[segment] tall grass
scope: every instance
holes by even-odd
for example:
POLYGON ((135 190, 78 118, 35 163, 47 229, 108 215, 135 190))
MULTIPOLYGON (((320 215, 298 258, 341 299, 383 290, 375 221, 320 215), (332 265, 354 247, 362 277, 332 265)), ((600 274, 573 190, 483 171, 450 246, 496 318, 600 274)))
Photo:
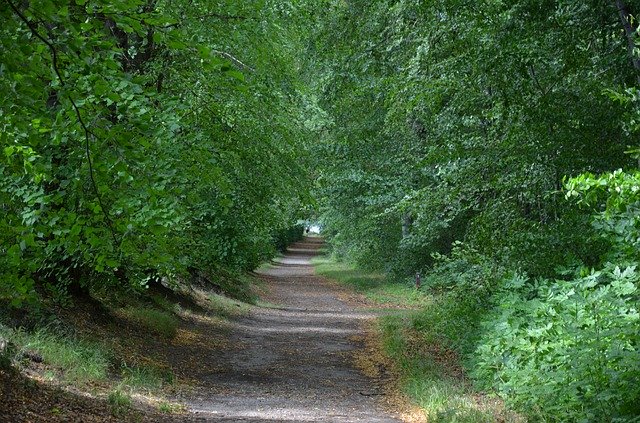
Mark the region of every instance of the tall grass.
POLYGON ((174 381, 174 376, 171 370, 148 365, 137 365, 135 366, 125 366, 122 371, 123 380, 122 381, 123 385, 136 389, 156 390, 161 388, 167 384, 172 384, 174 381))
POLYGON ((72 336, 56 333, 47 329, 41 329, 31 332, 18 329, 12 329, 0 324, 0 336, 16 345, 17 349, 13 352, 11 360, 20 363, 28 355, 40 355, 44 362, 56 368, 61 374, 64 380, 74 382, 85 383, 106 380, 111 356, 109 349, 102 345, 82 340, 72 336))
POLYGON ((122 418, 128 413, 132 406, 132 400, 129 394, 125 393, 118 389, 116 389, 109 394, 107 400, 111 410, 112 415, 118 418, 122 418))

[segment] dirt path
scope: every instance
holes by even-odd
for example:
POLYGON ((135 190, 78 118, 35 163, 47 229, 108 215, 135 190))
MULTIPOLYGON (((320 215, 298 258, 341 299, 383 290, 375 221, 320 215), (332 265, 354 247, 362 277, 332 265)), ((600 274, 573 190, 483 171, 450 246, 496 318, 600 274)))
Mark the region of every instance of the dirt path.
POLYGON ((337 288, 314 274, 310 261, 321 246, 320 239, 308 238, 303 242, 292 245, 287 254, 270 268, 261 272, 261 277, 266 281, 269 293, 264 299, 274 306, 267 308, 257 308, 248 316, 234 321, 231 342, 235 346, 217 357, 217 371, 205 376, 209 390, 196 393, 197 399, 184 399, 192 416, 199 420, 233 422, 399 422, 398 417, 383 410, 379 403, 380 389, 353 366, 351 354, 360 346, 353 336, 361 334, 363 323, 373 316, 339 300, 337 288))

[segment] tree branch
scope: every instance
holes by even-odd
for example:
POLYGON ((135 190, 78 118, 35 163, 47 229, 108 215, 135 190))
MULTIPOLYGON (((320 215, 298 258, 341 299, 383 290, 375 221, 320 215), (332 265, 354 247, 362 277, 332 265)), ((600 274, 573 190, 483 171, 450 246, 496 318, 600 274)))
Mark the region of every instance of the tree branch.
MULTIPOLYGON (((246 20, 251 18, 246 16, 232 15, 226 15, 215 13, 211 13, 207 14, 193 17, 193 19, 203 21, 209 18, 215 18, 224 21, 241 21, 246 20)), ((182 21, 166 25, 160 28, 165 29, 174 27, 178 27, 182 25, 183 21, 182 21)))
POLYGON ((250 70, 254 73, 255 69, 247 65, 238 59, 234 56, 226 52, 212 49, 211 51, 214 53, 224 57, 228 59, 234 63, 234 64, 242 69, 250 70))
POLYGON ((640 58, 635 54, 637 30, 638 29, 637 24, 633 23, 633 18, 628 7, 623 0, 614 0, 615 8, 616 6, 624 30, 627 41, 627 45, 633 66, 638 73, 637 78, 638 83, 640 84, 640 58))

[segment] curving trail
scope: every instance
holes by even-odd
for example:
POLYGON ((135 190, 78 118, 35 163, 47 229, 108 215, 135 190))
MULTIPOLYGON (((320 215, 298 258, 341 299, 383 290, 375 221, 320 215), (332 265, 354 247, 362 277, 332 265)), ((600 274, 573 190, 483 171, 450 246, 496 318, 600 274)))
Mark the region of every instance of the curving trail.
POLYGON ((352 336, 362 334, 362 324, 374 315, 359 310, 340 300, 337 288, 314 274, 310 259, 317 254, 323 242, 317 238, 307 238, 289 248, 286 255, 260 274, 266 283, 269 293, 265 299, 274 306, 257 308, 248 316, 234 321, 231 342, 235 347, 217 357, 219 371, 206 376, 207 385, 216 387, 209 393, 187 403, 189 410, 198 421, 253 422, 399 422, 399 418, 380 407, 374 381, 370 380, 352 365, 351 353, 361 346, 352 336))

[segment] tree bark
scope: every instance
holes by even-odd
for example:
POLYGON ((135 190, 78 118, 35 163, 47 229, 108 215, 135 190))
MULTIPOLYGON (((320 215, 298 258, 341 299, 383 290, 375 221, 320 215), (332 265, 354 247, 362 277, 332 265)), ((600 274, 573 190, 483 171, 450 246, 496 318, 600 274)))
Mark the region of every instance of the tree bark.
POLYGON ((402 222, 402 237, 404 238, 409 236, 410 234, 411 228, 413 224, 413 219, 410 213, 406 213, 403 215, 402 222))

